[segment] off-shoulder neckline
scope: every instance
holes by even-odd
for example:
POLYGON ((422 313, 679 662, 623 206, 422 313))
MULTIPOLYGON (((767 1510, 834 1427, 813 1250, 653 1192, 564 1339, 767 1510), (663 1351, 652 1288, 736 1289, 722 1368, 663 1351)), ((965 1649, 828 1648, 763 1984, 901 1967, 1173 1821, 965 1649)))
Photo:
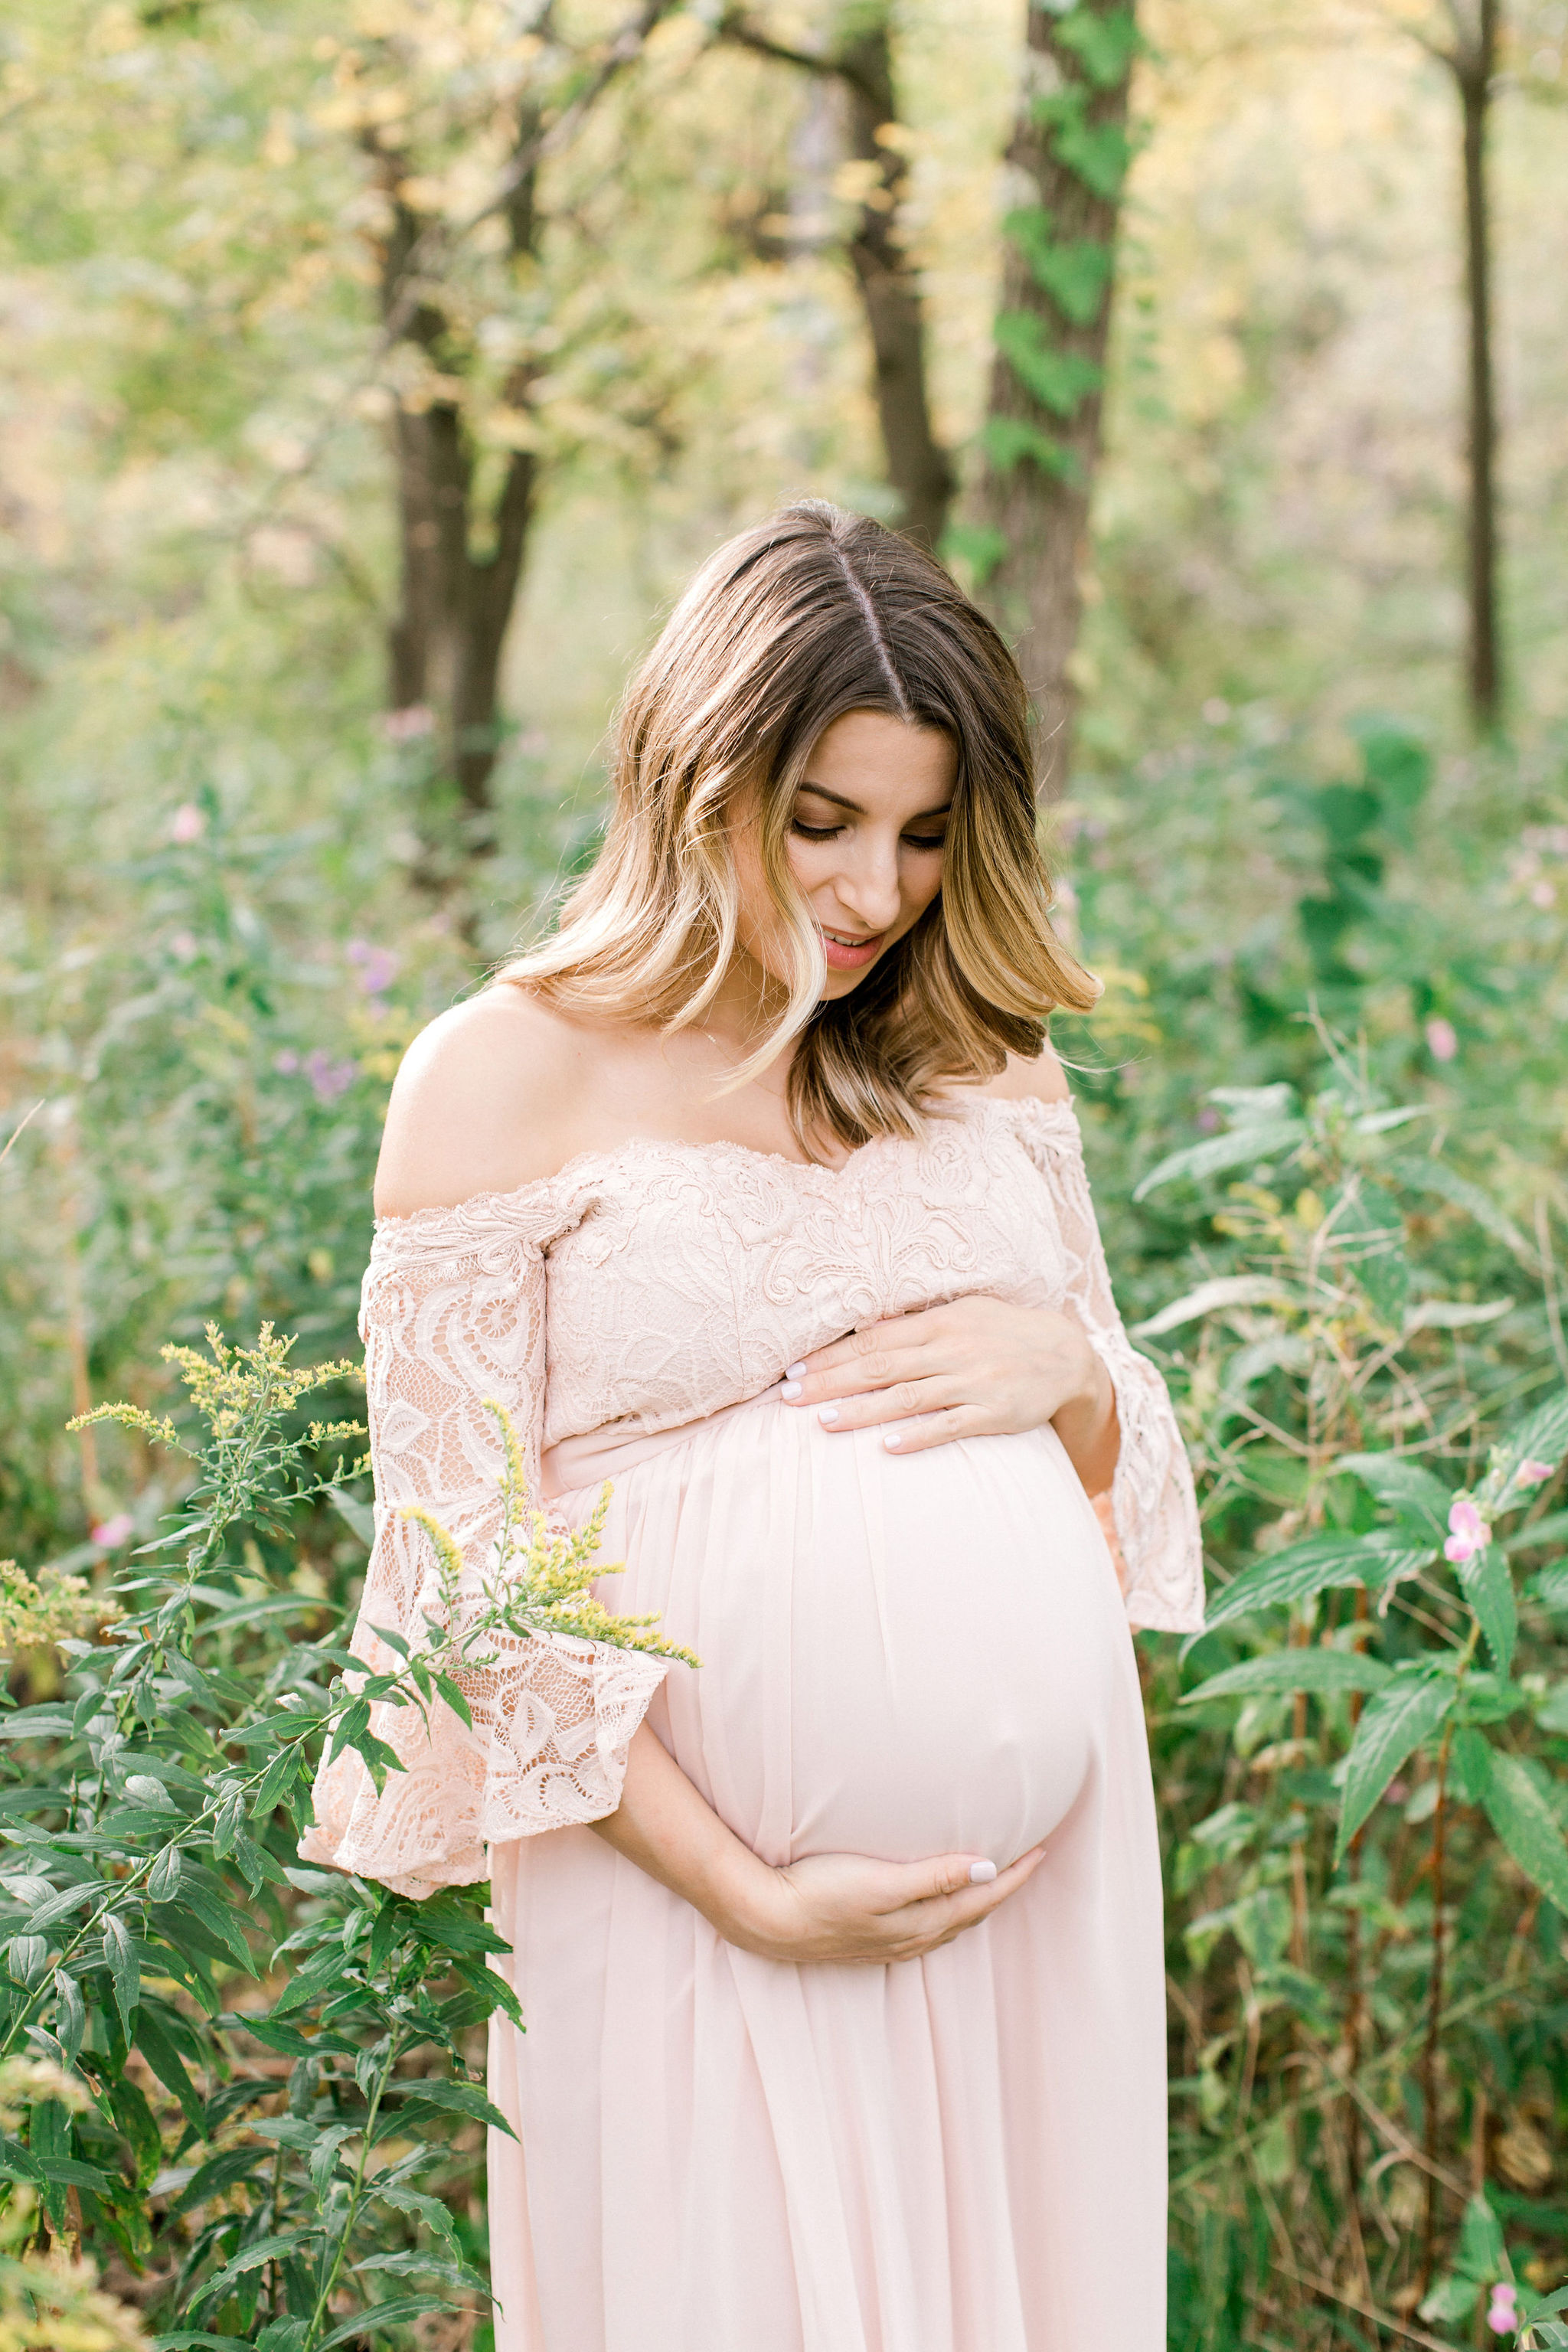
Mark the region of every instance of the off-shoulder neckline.
MULTIPOLYGON (((878 1135, 852 1150, 837 1165, 795 1160, 786 1154, 757 1149, 726 1138, 697 1142, 678 1139, 632 1136, 615 1145, 587 1150, 572 1156, 552 1173, 509 1189, 480 1191, 456 1203, 432 1205, 404 1213, 375 1215, 373 1225, 377 1234, 412 1233, 438 1221, 463 1217, 469 1213, 505 1211, 571 1188, 583 1171, 591 1165, 612 1166, 631 1156, 648 1154, 702 1159, 726 1156, 834 1183, 843 1181, 871 1151, 892 1143, 921 1148, 930 1140, 930 1129, 919 1138, 878 1135)), ((1077 1129, 1076 1107, 1070 1096, 1051 1101, 1037 1096, 1009 1097, 981 1095, 958 1103, 952 1125, 967 1125, 977 1113, 1034 1114, 1077 1129)), ((930 1125, 938 1129, 951 1122, 938 1113, 930 1125)))

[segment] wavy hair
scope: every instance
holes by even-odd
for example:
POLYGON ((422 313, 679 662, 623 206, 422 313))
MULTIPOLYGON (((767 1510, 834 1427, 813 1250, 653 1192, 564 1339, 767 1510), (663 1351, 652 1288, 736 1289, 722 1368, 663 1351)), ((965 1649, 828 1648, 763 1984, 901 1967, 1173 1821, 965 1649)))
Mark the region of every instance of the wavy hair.
POLYGON ((611 816, 598 857, 565 898, 554 932, 499 973, 570 1011, 678 1029, 700 1021, 736 951, 741 903, 731 847, 739 828, 756 821, 761 864, 776 906, 784 1003, 773 1029, 727 1084, 742 1084, 795 1039, 786 1092, 792 1125, 805 1152, 829 1135, 850 1150, 880 1134, 915 1135, 942 1082, 996 1076, 1008 1050, 1037 1055, 1053 1009, 1089 1010, 1100 987, 1057 940, 1049 919, 1050 879, 1039 847, 1026 688, 1005 640, 931 558, 872 519, 805 500, 725 542, 699 571, 626 693, 616 727, 611 816), (916 925, 843 998, 823 1001, 826 967, 816 923, 786 863, 792 803, 817 740, 837 719, 869 710, 943 733, 954 748, 956 771, 940 892, 916 925))

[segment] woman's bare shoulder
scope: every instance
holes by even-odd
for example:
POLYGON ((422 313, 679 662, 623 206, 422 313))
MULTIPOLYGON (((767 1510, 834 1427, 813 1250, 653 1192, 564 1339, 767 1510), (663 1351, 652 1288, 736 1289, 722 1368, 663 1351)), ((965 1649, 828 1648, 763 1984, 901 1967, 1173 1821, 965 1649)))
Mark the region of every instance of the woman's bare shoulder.
POLYGON ((571 1107, 580 1098, 594 1045, 589 1032, 531 992, 502 982, 447 1011, 421 1032, 407 1050, 394 1086, 375 1180, 375 1209, 380 1215, 405 1215, 424 1208, 454 1205, 484 1191, 507 1192, 552 1173, 573 1154, 571 1107))
POLYGON ((1048 1103, 1070 1101, 1070 1094, 1063 1066, 1054 1049, 1047 1042, 1038 1057, 1031 1058, 1009 1053, 1005 1069, 994 1078, 984 1083, 975 1090, 992 1098, 1016 1100, 1037 1100, 1048 1103))

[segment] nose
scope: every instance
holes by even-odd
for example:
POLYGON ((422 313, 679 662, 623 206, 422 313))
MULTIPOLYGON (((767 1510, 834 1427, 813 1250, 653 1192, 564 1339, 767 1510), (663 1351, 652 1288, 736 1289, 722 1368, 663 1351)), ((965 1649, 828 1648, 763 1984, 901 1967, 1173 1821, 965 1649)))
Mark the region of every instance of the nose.
POLYGON ((901 901, 896 842, 884 845, 863 839, 856 845, 856 852, 834 879, 834 894, 839 903, 868 933, 890 929, 900 912, 901 901))

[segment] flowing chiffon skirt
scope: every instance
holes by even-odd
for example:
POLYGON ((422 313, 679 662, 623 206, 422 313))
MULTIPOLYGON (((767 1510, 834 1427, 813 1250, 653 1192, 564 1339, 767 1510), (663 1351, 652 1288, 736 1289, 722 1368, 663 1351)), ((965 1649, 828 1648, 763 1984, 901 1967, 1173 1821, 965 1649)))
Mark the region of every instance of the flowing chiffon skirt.
POLYGON ((922 1959, 879 1966, 784 1965, 729 1947, 697 1912, 578 1827, 492 1849, 492 1901, 528 2026, 492 2025, 491 2090, 519 2138, 491 2133, 489 2217, 499 2352, 1163 2352, 1165 2096, 1162 1895, 1148 1757, 1132 1645, 1103 1535, 1054 1431, 960 1442, 900 1460, 873 1432, 835 1436, 770 1394, 685 1430, 626 1443, 572 1440, 548 1466, 570 1517, 585 1517, 606 1474, 616 1482, 603 1557, 629 1566, 599 1589, 611 1607, 656 1611, 703 1665, 673 1668, 647 1718, 686 1772, 734 1832, 770 1864, 839 1849, 903 1860, 968 1849, 1004 1864, 1044 1837, 1047 1855, 1027 1885, 986 1922, 922 1959))

